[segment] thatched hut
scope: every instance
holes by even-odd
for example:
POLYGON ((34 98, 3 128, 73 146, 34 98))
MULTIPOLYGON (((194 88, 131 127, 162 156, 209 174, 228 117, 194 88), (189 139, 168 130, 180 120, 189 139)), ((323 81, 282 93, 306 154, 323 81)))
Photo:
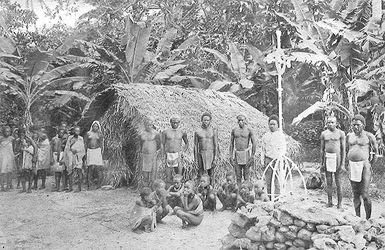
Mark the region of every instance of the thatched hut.
MULTIPOLYGON (((212 113, 212 125, 218 129, 221 160, 222 165, 216 168, 217 179, 222 179, 226 172, 226 168, 231 168, 227 161, 228 157, 231 130, 237 126, 237 114, 245 114, 248 120, 248 125, 254 132, 257 140, 258 150, 260 150, 261 137, 268 129, 266 116, 231 93, 210 90, 188 89, 175 86, 166 86, 142 84, 119 84, 111 87, 96 97, 83 115, 83 121, 90 123, 96 119, 100 120, 104 131, 106 153, 105 158, 109 160, 108 183, 118 185, 125 181, 137 183, 138 176, 139 135, 144 128, 143 123, 149 116, 155 120, 156 130, 162 131, 170 127, 169 120, 174 113, 182 116, 180 128, 187 132, 190 143, 190 153, 184 158, 183 163, 188 170, 186 174, 192 177, 196 170, 196 166, 193 162, 192 150, 193 144, 193 134, 200 126, 201 114, 206 111, 212 113)), ((300 148, 299 143, 288 137, 290 156, 300 148)), ((159 166, 158 175, 162 175, 163 166, 159 166)), ((84 122, 83 125, 89 126, 84 122)))

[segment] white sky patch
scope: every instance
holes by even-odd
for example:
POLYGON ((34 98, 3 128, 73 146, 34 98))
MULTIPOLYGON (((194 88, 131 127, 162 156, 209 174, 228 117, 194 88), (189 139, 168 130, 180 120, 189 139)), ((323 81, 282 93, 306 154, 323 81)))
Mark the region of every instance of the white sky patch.
POLYGON ((51 13, 55 12, 55 8, 58 4, 58 1, 52 0, 13 0, 20 4, 23 9, 28 9, 34 11, 38 18, 36 24, 36 28, 49 27, 58 23, 64 23, 70 27, 74 27, 80 16, 93 8, 91 5, 85 4, 80 1, 75 1, 71 0, 68 10, 62 10, 58 13, 54 19, 48 15, 46 15, 47 7, 51 13), (70 11, 70 9, 78 11, 70 11))

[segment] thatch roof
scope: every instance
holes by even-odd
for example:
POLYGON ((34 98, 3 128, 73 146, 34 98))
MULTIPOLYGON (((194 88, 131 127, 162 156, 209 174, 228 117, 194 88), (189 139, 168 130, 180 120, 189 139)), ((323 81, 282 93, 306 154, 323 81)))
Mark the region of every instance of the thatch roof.
MULTIPOLYGON (((154 118, 157 131, 162 131, 170 127, 169 120, 173 114, 178 114, 181 118, 180 128, 188 133, 188 138, 190 142, 190 152, 193 145, 193 134, 201 125, 200 119, 203 112, 207 111, 212 114, 212 125, 218 129, 220 150, 222 159, 228 159, 231 130, 238 126, 236 116, 243 113, 247 118, 249 127, 253 130, 257 141, 257 150, 260 150, 261 140, 262 135, 268 130, 268 118, 262 113, 231 93, 197 89, 188 89, 175 86, 168 86, 141 84, 121 84, 113 86, 97 96, 83 116, 83 121, 91 122, 96 119, 100 120, 105 131, 107 154, 111 164, 115 165, 114 169, 124 170, 128 165, 135 165, 137 157, 131 155, 138 151, 137 137, 143 129, 143 121, 149 117, 154 118)), ((299 143, 288 137, 288 147, 291 155, 299 149, 299 143)), ((135 173, 136 166, 129 166, 130 171, 126 174, 135 173)))

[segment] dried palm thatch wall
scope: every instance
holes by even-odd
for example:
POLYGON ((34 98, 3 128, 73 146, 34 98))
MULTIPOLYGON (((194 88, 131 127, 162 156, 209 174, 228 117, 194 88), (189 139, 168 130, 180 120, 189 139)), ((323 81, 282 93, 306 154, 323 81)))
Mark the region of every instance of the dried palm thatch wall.
MULTIPOLYGON (((208 111, 213 115, 212 125, 218 129, 220 152, 220 160, 215 172, 217 180, 223 180, 227 171, 233 169, 228 162, 228 156, 231 130, 237 126, 236 116, 241 113, 247 116, 249 126, 254 131, 257 142, 257 150, 260 150, 261 140, 262 135, 268 130, 267 117, 257 110, 231 93, 219 92, 209 90, 189 89, 173 86, 167 86, 140 84, 126 84, 124 85, 115 85, 98 96, 91 104, 84 116, 84 120, 90 122, 95 119, 100 119, 105 136, 106 157, 109 161, 108 180, 110 184, 119 185, 125 180, 131 183, 138 183, 140 174, 137 166, 140 147, 139 142, 139 134, 144 130, 143 123, 149 116, 155 120, 156 129, 160 132, 170 127, 169 120, 174 113, 182 117, 180 128, 188 133, 188 137, 190 144, 188 155, 184 158, 183 163, 187 170, 186 173, 187 177, 195 176, 197 167, 194 163, 192 154, 193 144, 193 134, 200 126, 201 113, 208 111)), ((289 155, 295 155, 300 149, 299 143, 288 137, 289 155)), ((163 166, 159 163, 158 176, 163 177, 163 166)), ((256 175, 258 165, 256 163, 252 172, 256 175)))

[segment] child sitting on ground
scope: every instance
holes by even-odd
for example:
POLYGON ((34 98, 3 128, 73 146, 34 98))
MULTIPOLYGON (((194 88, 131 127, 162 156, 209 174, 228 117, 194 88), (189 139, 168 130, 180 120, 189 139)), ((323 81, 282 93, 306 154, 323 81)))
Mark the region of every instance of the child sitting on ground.
POLYGON ((209 210, 214 211, 216 208, 216 197, 215 192, 213 188, 210 184, 210 176, 207 174, 205 174, 201 176, 200 180, 200 184, 198 187, 198 195, 201 199, 203 203, 203 207, 205 210, 209 210))
POLYGON ((183 194, 183 186, 182 179, 183 179, 182 175, 178 174, 175 174, 173 178, 173 185, 170 186, 168 190, 169 195, 167 199, 169 205, 173 208, 174 208, 177 206, 181 207, 182 205, 181 201, 181 197, 183 194))
POLYGON ((132 231, 139 230, 144 230, 145 232, 149 232, 154 231, 156 224, 156 201, 151 198, 152 189, 145 187, 140 191, 141 200, 136 201, 136 204, 131 213, 130 218, 132 225, 132 231))
POLYGON ((203 202, 196 193, 195 195, 194 186, 195 186, 193 181, 190 180, 185 183, 182 198, 182 207, 176 206, 174 209, 176 216, 182 219, 182 228, 186 228, 188 225, 197 226, 202 222, 203 218, 203 202))
POLYGON ((156 212, 156 221, 159 222, 167 215, 171 215, 173 213, 173 209, 170 206, 167 201, 168 192, 165 188, 166 185, 164 181, 160 179, 156 179, 153 183, 153 187, 154 191, 151 195, 151 199, 155 199, 157 207, 156 212))
POLYGON ((223 186, 219 188, 218 193, 218 197, 221 202, 223 206, 221 210, 222 211, 226 209, 230 209, 234 212, 237 204, 238 187, 236 183, 235 176, 234 174, 230 172, 226 176, 226 182, 221 185, 223 186))
POLYGON ((240 208, 245 207, 250 204, 253 204, 254 202, 254 195, 252 191, 253 185, 250 181, 244 181, 241 186, 237 200, 237 205, 236 210, 240 208))
POLYGON ((257 201, 268 202, 271 200, 268 197, 266 190, 266 186, 264 181, 262 180, 257 180, 254 184, 254 192, 255 196, 254 203, 259 202, 257 201))

